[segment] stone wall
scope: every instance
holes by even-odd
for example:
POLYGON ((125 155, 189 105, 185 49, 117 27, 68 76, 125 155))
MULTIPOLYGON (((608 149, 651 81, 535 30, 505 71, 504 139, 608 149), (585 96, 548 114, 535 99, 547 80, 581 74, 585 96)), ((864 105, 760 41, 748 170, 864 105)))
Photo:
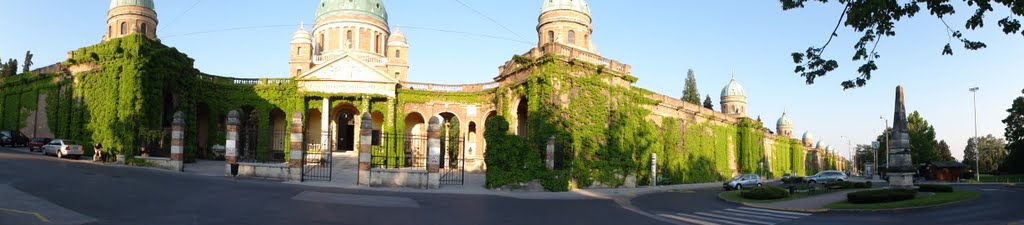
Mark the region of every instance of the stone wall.
POLYGON ((427 170, 395 169, 381 169, 375 168, 370 170, 370 187, 403 187, 412 188, 427 189, 429 178, 427 170))

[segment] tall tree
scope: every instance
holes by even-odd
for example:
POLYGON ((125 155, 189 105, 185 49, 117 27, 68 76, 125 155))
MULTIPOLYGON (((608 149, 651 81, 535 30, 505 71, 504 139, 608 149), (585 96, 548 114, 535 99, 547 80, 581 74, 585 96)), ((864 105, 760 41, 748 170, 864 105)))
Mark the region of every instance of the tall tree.
POLYGON ((933 126, 929 125, 928 121, 923 118, 918 111, 913 111, 908 117, 908 131, 910 138, 912 160, 914 164, 938 160, 942 160, 938 151, 935 146, 936 142, 936 134, 933 126))
POLYGON ((965 145, 964 153, 964 157, 962 161, 963 164, 967 165, 968 168, 976 169, 976 165, 975 161, 977 153, 977 145, 974 137, 970 137, 968 141, 966 147, 965 145))
POLYGON ((707 95, 707 96, 703 103, 704 108, 705 108, 709 109, 714 110, 714 106, 710 97, 710 95, 707 95))
POLYGON ((1002 139, 989 134, 989 135, 977 138, 970 138, 967 146, 965 149, 965 156, 963 161, 968 167, 975 168, 975 158, 976 152, 980 151, 978 166, 980 167, 980 172, 985 173, 996 171, 1000 168, 1000 164, 1005 160, 1007 153, 1005 147, 1006 142, 1002 139))
POLYGON ((30 69, 34 64, 32 60, 32 59, 34 55, 30 53, 32 52, 31 51, 27 51, 25 56, 23 69, 23 73, 27 73, 30 72, 30 69))
MULTIPOLYGON (((879 67, 875 62, 880 58, 876 48, 882 38, 895 36, 897 24, 915 16, 923 9, 927 10, 928 14, 938 19, 936 23, 944 24, 951 41, 956 40, 968 50, 977 50, 987 47, 984 43, 969 40, 958 30, 948 24, 944 18, 953 18, 957 8, 974 14, 964 23, 966 29, 974 30, 983 27, 986 13, 993 12, 995 7, 1003 6, 1007 9, 998 12, 1010 14, 998 21, 998 25, 1005 34, 1024 34, 1021 30, 1021 23, 1017 18, 1024 16, 1024 1, 998 0, 963 0, 966 4, 955 4, 947 0, 878 1, 852 0, 810 0, 826 4, 835 3, 845 9, 837 16, 839 20, 826 43, 819 47, 813 46, 804 51, 791 53, 796 67, 794 72, 806 78, 806 84, 813 84, 816 78, 825 76, 840 66, 836 60, 823 58, 826 48, 838 34, 839 26, 846 26, 863 35, 854 43, 852 61, 864 63, 856 69, 860 76, 840 83, 844 89, 863 87, 879 67)), ((780 0, 783 10, 803 8, 808 0, 780 0)), ((947 42, 941 51, 943 55, 953 55, 952 42, 947 42)))
POLYGON ((1005 160, 1000 168, 1000 170, 1019 173, 1024 171, 1024 95, 1015 99, 1012 104, 1011 108, 1006 111, 1010 113, 1009 114, 1006 119, 1001 121, 1007 125, 1005 129, 1005 136, 1007 144, 1006 148, 1009 152, 1005 160))
POLYGON ((946 161, 954 161, 956 160, 951 154, 950 146, 944 141, 946 140, 942 140, 935 144, 935 145, 941 159, 941 160, 946 161))
POLYGON ((3 64, 3 68, 0 72, 0 76, 7 77, 12 76, 17 74, 18 63, 17 60, 13 59, 9 59, 7 63, 3 64))
POLYGON ((682 95, 681 100, 697 105, 701 104, 697 88, 697 84, 695 78, 694 72, 692 69, 688 69, 687 76, 683 92, 683 97, 682 95))

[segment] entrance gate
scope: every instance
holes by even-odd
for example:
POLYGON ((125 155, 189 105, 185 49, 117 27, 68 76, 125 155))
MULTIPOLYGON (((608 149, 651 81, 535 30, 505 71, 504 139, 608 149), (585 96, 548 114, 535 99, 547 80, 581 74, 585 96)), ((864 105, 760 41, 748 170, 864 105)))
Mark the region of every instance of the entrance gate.
POLYGON ((441 142, 440 171, 440 185, 464 185, 464 161, 465 153, 464 138, 460 137, 450 137, 446 138, 442 138, 441 142))
MULTIPOLYGON (((371 168, 381 169, 385 168, 390 169, 401 169, 426 170, 428 138, 426 136, 399 134, 381 134, 378 141, 374 139, 371 154, 371 168)), ((441 185, 464 185, 464 139, 460 137, 453 137, 446 140, 442 137, 441 143, 440 170, 440 175, 439 180, 441 185)))
POLYGON ((304 144, 305 151, 303 153, 302 168, 302 181, 331 181, 332 171, 332 149, 330 146, 330 132, 323 132, 320 136, 311 138, 312 141, 304 144))

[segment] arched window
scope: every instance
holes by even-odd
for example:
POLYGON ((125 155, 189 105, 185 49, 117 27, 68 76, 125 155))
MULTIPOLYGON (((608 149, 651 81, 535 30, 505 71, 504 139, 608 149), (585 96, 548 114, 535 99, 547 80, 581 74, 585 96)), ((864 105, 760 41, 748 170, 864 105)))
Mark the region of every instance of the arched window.
POLYGON ((395 56, 397 58, 401 58, 401 51, 399 48, 397 51, 396 49, 395 56))
POLYGON ((569 31, 568 34, 568 43, 571 44, 575 44, 575 32, 573 31, 569 31))
POLYGON ((127 32, 127 24, 126 22, 122 22, 121 24, 120 33, 121 35, 125 35, 127 32))
POLYGON ((324 34, 321 32, 319 36, 319 41, 318 39, 317 45, 318 49, 315 51, 323 51, 325 38, 324 34))
POLYGON ((302 69, 300 68, 296 70, 296 75, 302 75, 302 69))
POLYGON ((297 50, 296 55, 297 55, 301 56, 302 54, 302 47, 298 47, 297 50))
POLYGON ((148 28, 147 23, 142 23, 141 26, 141 33, 145 35, 148 35, 148 28))
POLYGON ((382 40, 381 39, 381 35, 379 34, 377 34, 375 38, 374 52, 377 53, 381 53, 380 48, 382 40))
POLYGON ((585 33, 583 43, 584 47, 588 48, 590 47, 589 45, 590 43, 589 36, 590 35, 586 34, 585 33))
POLYGON ((108 32, 107 34, 108 38, 113 35, 112 28, 112 26, 108 26, 108 32))
POLYGON ((549 44, 551 42, 555 42, 555 35, 553 31, 548 31, 548 40, 549 44))
POLYGON ((348 49, 351 49, 353 45, 354 40, 353 39, 353 33, 351 30, 347 30, 349 31, 346 31, 346 45, 348 49))

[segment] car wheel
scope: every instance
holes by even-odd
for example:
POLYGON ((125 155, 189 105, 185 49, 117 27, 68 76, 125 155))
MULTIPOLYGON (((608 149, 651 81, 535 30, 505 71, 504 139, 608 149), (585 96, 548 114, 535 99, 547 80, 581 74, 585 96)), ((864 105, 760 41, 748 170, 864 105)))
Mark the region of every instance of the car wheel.
POLYGON ((738 190, 742 190, 742 186, 741 184, 737 184, 736 186, 735 184, 735 189, 738 190))
POLYGON ((757 183, 756 186, 759 187, 763 185, 761 183, 757 183))
POLYGON ((57 151, 56 152, 56 157, 59 158, 63 158, 63 155, 61 151, 59 150, 57 151))
POLYGON ((814 180, 810 180, 812 181, 809 181, 809 183, 814 184, 818 183, 814 180))
POLYGON ((836 182, 843 182, 843 180, 841 179, 837 179, 836 182))

